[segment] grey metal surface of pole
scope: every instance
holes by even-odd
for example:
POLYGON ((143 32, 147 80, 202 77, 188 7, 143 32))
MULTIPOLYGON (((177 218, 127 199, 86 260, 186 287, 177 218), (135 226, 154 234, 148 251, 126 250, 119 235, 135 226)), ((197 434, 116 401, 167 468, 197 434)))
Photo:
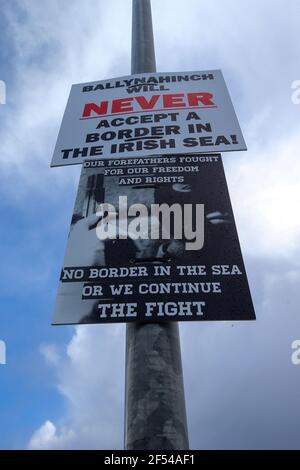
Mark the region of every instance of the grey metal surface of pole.
MULTIPOLYGON (((125 449, 130 450, 163 450, 174 449, 181 450, 189 448, 181 358, 179 331, 178 325, 175 321, 168 323, 131 323, 126 326, 126 356, 125 429, 125 449)), ((132 49, 132 73, 156 72, 156 68, 154 46, 150 0, 133 0, 132 49)))

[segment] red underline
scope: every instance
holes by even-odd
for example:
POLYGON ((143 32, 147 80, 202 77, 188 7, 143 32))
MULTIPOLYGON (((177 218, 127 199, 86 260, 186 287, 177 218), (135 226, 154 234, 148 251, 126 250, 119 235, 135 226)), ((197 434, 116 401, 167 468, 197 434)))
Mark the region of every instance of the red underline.
POLYGON ((136 114, 148 112, 168 111, 171 110, 181 110, 196 109, 200 109, 217 108, 217 106, 215 105, 211 105, 207 106, 202 106, 188 107, 172 108, 168 108, 152 110, 131 111, 120 113, 110 114, 106 114, 90 117, 83 117, 79 119, 81 120, 85 120, 106 117, 116 116, 130 114, 136 114))

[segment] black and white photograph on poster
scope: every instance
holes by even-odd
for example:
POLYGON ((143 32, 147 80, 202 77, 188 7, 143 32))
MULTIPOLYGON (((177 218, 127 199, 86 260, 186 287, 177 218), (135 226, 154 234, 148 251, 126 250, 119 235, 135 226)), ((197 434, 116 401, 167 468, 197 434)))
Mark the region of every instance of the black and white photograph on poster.
POLYGON ((146 322, 212 320, 254 320, 255 316, 225 178, 221 156, 217 154, 184 155, 86 161, 80 180, 57 296, 53 324, 97 323, 142 321, 146 322))
POLYGON ((139 74, 95 82, 72 85, 70 94, 62 122, 52 160, 51 166, 56 166, 80 164, 87 159, 125 157, 167 154, 180 154, 198 152, 216 152, 246 150, 246 146, 232 102, 221 69, 198 72, 154 73, 139 74))

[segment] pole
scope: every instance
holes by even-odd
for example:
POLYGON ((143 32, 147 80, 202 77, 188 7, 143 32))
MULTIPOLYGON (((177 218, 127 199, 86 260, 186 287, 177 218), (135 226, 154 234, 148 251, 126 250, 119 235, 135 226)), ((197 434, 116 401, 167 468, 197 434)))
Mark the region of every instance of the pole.
MULTIPOLYGON (((168 323, 131 323, 126 326, 126 359, 125 372, 126 376, 125 395, 125 449, 130 450, 144 449, 149 450, 188 450, 188 438, 181 356, 178 324, 174 322, 168 323)), ((156 68, 150 0, 133 0, 132 33, 132 73, 156 72, 156 68)))

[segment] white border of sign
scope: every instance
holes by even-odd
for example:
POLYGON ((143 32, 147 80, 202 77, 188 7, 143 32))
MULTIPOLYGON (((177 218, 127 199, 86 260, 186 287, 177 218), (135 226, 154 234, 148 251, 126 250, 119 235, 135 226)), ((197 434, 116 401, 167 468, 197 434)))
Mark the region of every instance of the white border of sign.
POLYGON ((108 158, 126 158, 152 155, 201 153, 246 150, 246 145, 224 80, 221 70, 207 71, 139 74, 95 82, 73 85, 70 94, 55 148, 51 166, 79 164, 87 159, 108 158))

